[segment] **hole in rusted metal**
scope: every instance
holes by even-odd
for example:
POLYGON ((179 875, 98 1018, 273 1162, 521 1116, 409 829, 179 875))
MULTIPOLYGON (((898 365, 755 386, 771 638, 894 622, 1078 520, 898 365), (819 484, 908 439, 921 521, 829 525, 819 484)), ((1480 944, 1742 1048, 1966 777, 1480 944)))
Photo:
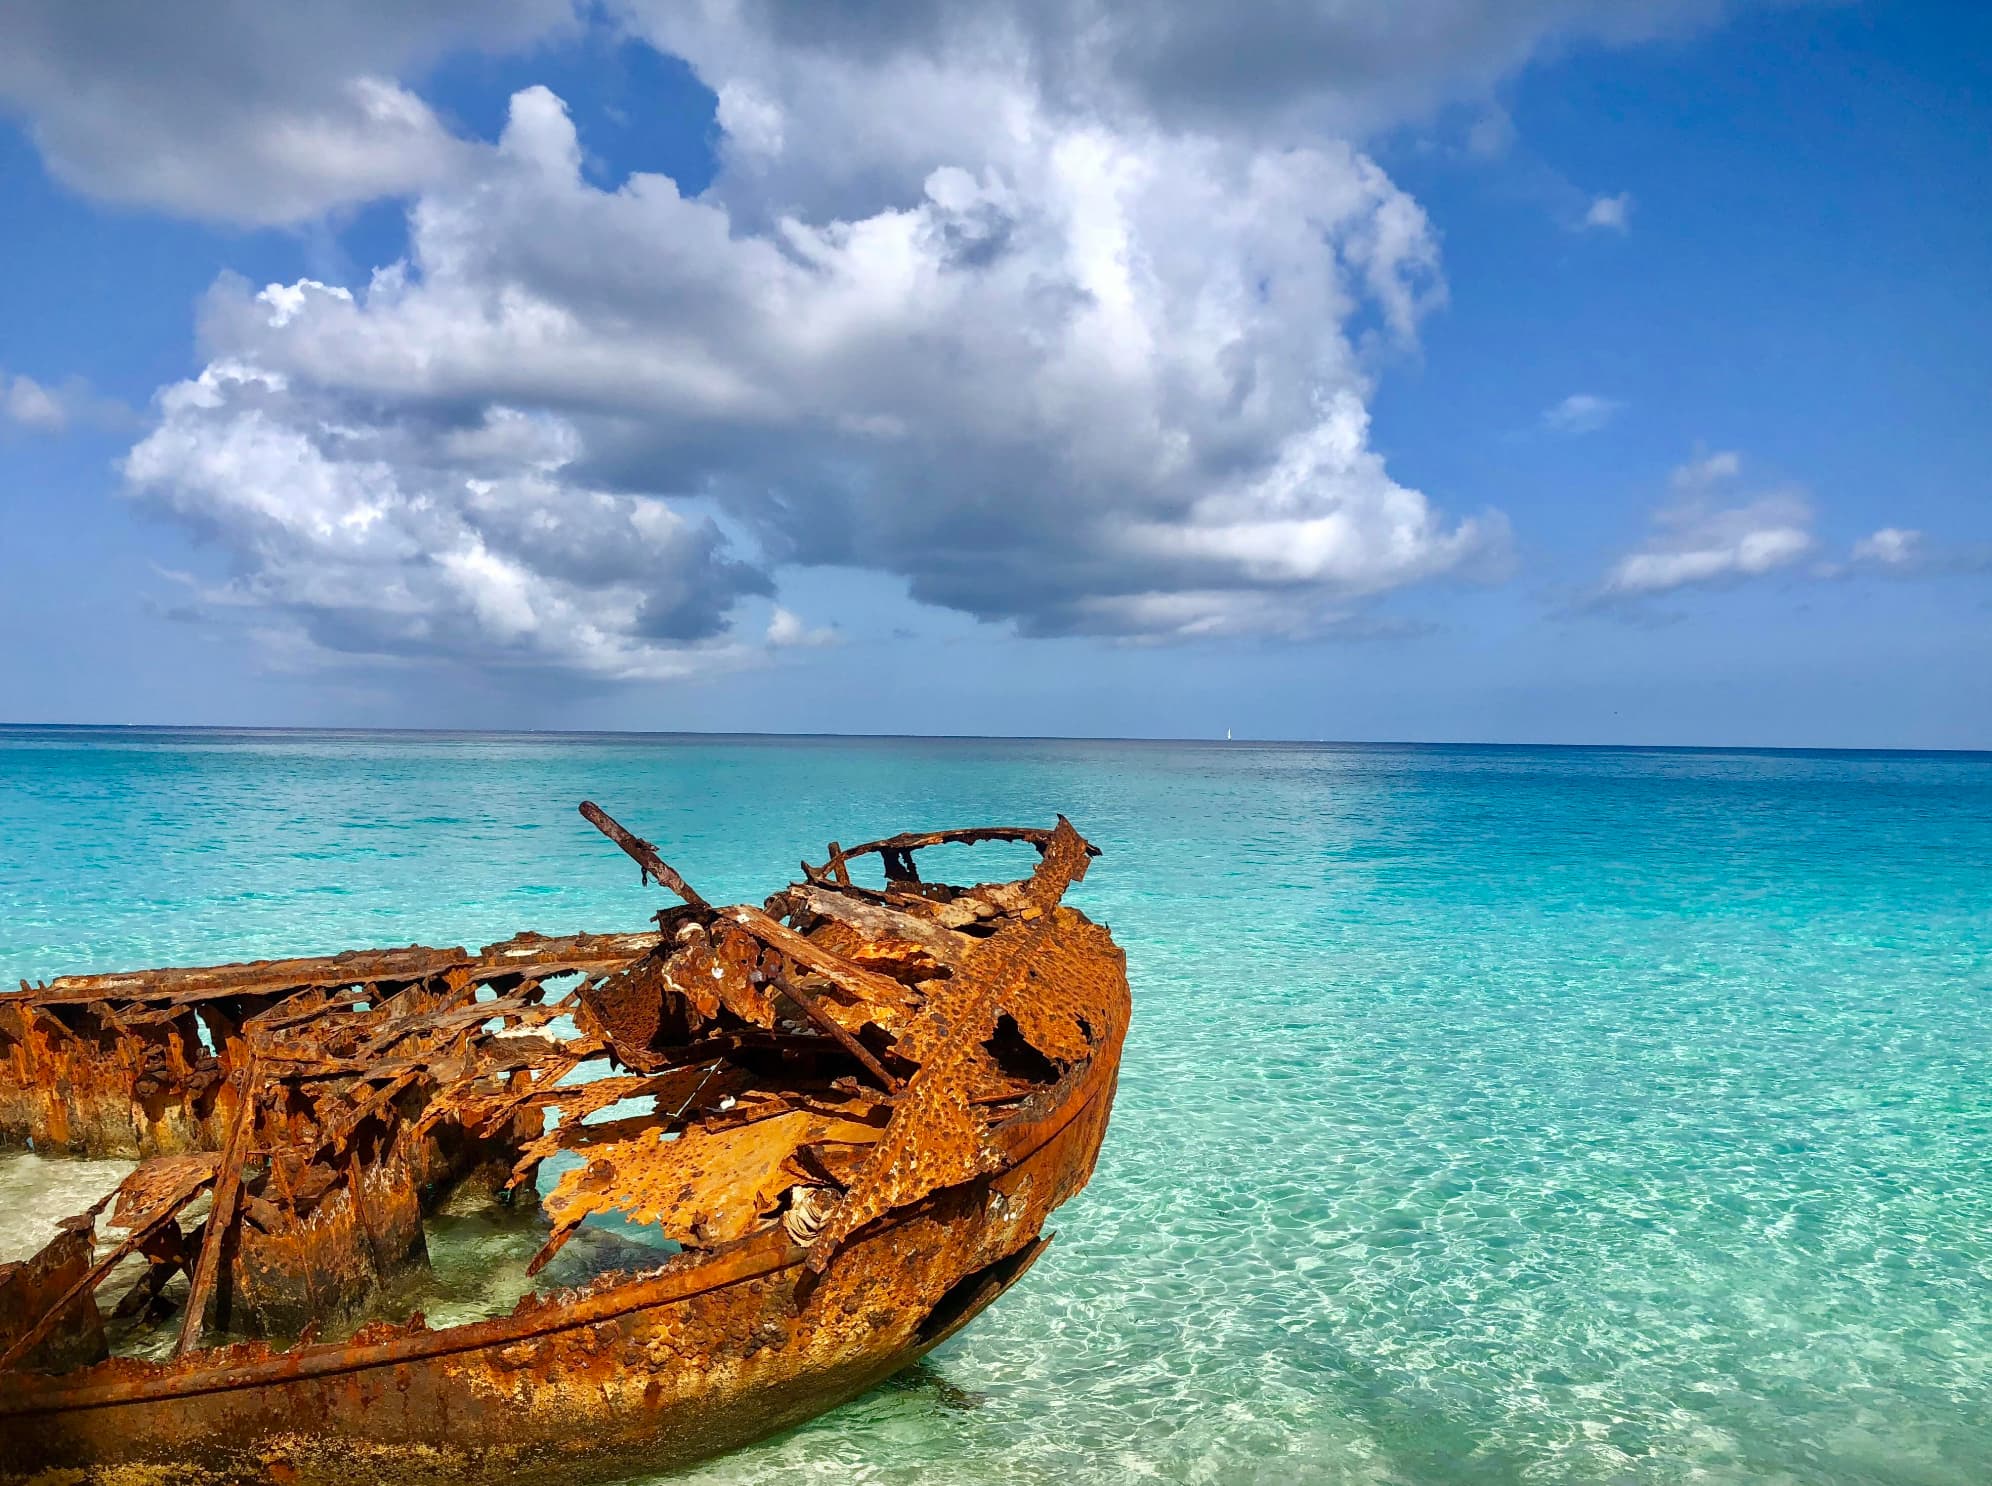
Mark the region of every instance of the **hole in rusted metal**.
POLYGON ((983 1044, 1004 1074, 1035 1084, 1056 1082, 1060 1070, 1025 1039, 1016 1021, 1006 1012, 998 1017, 994 1033, 983 1044))

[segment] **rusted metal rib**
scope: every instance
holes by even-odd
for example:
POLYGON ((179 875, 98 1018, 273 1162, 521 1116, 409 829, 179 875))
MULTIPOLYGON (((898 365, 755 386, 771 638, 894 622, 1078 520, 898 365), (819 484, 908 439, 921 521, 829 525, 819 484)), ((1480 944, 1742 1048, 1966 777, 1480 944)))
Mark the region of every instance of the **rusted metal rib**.
POLYGON ((418 946, 210 966, 59 977, 42 986, 0 993, 0 1003, 41 1006, 164 1002, 188 1004, 218 998, 285 994, 307 989, 409 984, 467 966, 479 980, 514 971, 548 976, 565 972, 592 972, 614 967, 645 952, 659 941, 654 932, 627 934, 578 934, 556 937, 526 934, 482 948, 474 957, 462 947, 438 948, 418 946))
MULTIPOLYGON (((885 853, 904 854, 943 844, 973 844, 991 841, 1015 841, 1030 844, 1042 853, 1055 835, 1055 828, 989 826, 903 833, 850 847, 831 845, 832 861, 823 868, 810 870, 811 880, 818 880, 854 857, 885 853)), ((1087 842, 1085 849, 1089 856, 1098 857, 1101 849, 1087 842)), ((848 882, 847 870, 840 881, 848 882)))
POLYGON ((662 860, 651 843, 630 833, 592 801, 583 801, 579 807, 580 813, 636 861, 646 874, 676 894, 689 906, 702 909, 711 907, 706 900, 686 883, 682 876, 662 860))
POLYGON ((470 961, 463 947, 443 949, 413 946, 400 949, 353 951, 337 955, 250 962, 219 966, 152 970, 134 973, 58 977, 43 988, 13 994, 16 998, 47 1006, 112 998, 130 1001, 168 1000, 189 1002, 216 997, 271 994, 316 986, 335 987, 372 982, 411 982, 470 961))
POLYGON ((867 970, 782 924, 759 909, 742 905, 725 910, 725 915, 763 943, 779 951, 793 961, 832 980, 866 1001, 897 1001, 905 996, 905 987, 886 976, 867 970))
POLYGON ((197 1263, 194 1270, 174 1357, 182 1357, 197 1345, 204 1327, 207 1298, 213 1289, 241 1187, 242 1168, 247 1156, 259 1094, 257 1061, 253 1053, 239 1075, 240 1084, 236 1111, 216 1175, 213 1201, 197 1263))
POLYGON ((835 1040, 873 1076, 887 1092, 897 1094, 903 1082, 886 1070, 863 1044, 825 1011, 815 999, 786 977, 777 977, 772 983, 805 1013, 816 1026, 835 1040))

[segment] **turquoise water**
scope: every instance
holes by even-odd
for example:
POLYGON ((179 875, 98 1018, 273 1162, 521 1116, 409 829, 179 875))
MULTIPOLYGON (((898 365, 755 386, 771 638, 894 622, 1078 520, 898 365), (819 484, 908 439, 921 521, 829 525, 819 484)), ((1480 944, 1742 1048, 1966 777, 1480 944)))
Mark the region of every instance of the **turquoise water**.
POLYGON ((655 894, 573 811, 590 796, 654 841, 711 898, 758 900, 824 845, 922 825, 1071 818, 1107 851, 1075 898, 1127 948, 1137 1007, 1112 1132, 1094 1183, 1057 1216, 1058 1239, 1024 1284, 919 1370, 798 1432, 693 1471, 685 1481, 1711 1482, 1984 1483, 1992 1459, 1992 756, 1146 744, 33 731, 0 729, 0 974, 28 976, 391 943, 486 943, 516 929, 639 928, 655 894))

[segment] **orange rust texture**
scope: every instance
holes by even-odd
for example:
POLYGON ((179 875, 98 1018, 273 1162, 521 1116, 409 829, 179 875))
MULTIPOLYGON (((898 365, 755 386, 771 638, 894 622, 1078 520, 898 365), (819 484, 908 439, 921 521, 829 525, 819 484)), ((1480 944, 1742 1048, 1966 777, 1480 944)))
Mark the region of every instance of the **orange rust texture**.
POLYGON ((259 1194, 246 1203, 230 1263, 230 1278, 211 1323, 260 1335, 295 1333, 312 1321, 336 1320, 364 1308, 382 1286, 426 1261, 421 1196, 407 1148, 414 1142, 399 1138, 400 1131, 373 1130, 360 1137, 346 1160, 331 1170, 332 1181, 309 1207, 281 1204, 259 1194))
POLYGON ((58 1312, 44 1339, 25 1351, 24 1365, 50 1371, 63 1371, 96 1363, 108 1356, 100 1313, 87 1294, 73 1293, 92 1267, 92 1248, 87 1225, 66 1227, 36 1255, 26 1261, 0 1265, 0 1348, 11 1347, 54 1307, 58 1312))
POLYGON ((651 1127, 626 1140, 593 1147, 590 1162, 568 1172, 543 1203, 558 1235, 597 1211, 623 1211, 639 1222, 656 1224, 669 1238, 689 1246, 708 1247, 742 1237, 778 1208, 783 1193, 812 1179, 800 1153, 807 1147, 867 1145, 879 1137, 880 1127, 863 1118, 871 1106, 852 1100, 849 1115, 830 1107, 820 1110, 792 1109, 741 1125, 715 1130, 694 1126, 667 1142, 651 1127))
POLYGON ((572 941, 514 941, 384 996, 377 985, 366 1002, 321 1006, 302 1024, 287 1015, 252 1020, 244 1029, 262 1077, 250 1092, 255 1112, 249 1150, 259 1169, 246 1185, 242 1220, 233 1231, 229 1283, 216 1291, 213 1322, 258 1334, 281 1334, 363 1310, 381 1288, 405 1271, 426 1265, 423 1204, 480 1167, 509 1171, 510 1136, 536 1133, 536 1124, 494 1119, 490 1130, 421 1122, 429 1098, 444 1088, 483 1087, 488 1097, 516 1095, 520 1075, 590 1048, 556 1050, 544 1038, 493 1034, 532 1030, 558 1017, 558 1009, 544 1005, 543 974, 574 961, 572 941))
MULTIPOLYGON (((991 828, 899 836, 843 851, 759 908, 712 909, 642 841, 590 806, 587 817, 682 898, 651 935, 520 937, 480 952, 421 949, 63 981, 0 1000, 0 1047, 17 1101, 0 1092, 0 1139, 15 1108, 47 1121, 49 1051, 7 1030, 42 1017, 89 1028, 114 1051, 139 1023, 174 1027, 200 1009, 217 1051, 186 1043, 180 1093, 198 1088, 207 1108, 180 1123, 201 1153, 150 1160, 113 1197, 126 1238, 78 1279, 72 1254, 42 1256, 87 1293, 123 1250, 152 1260, 125 1305, 156 1308, 166 1277, 195 1275, 175 1361, 48 1364, 61 1290, 37 1292, 38 1350, 0 1363, 0 1473, 146 1462, 237 1479, 587 1479, 678 1464, 809 1417, 903 1365, 981 1308, 1036 1256, 1044 1219, 1090 1175, 1110 1108, 1129 1007, 1123 956, 1104 930, 1060 902, 1096 853, 1061 816, 1056 830, 991 828), (541 1161, 578 1158, 543 1201, 551 1235, 535 1269, 590 1215, 616 1213, 654 1226, 686 1250, 657 1267, 522 1304, 514 1315, 432 1333, 421 1321, 370 1323, 342 1343, 197 1345, 210 1324, 277 1337, 366 1309, 396 1272, 423 1264, 422 1214, 467 1176, 532 1196, 541 1161), (1043 858, 1027 881, 960 888, 920 880, 912 854, 940 841, 1027 840, 1043 858), (844 862, 875 851, 888 862, 886 892, 852 886, 844 862), (215 1215, 188 1234, 176 1214, 212 1185, 215 1215)), ((124 1078, 123 1132, 145 1151, 129 1049, 105 1084, 124 1078)), ((118 1139, 117 1099, 105 1098, 91 1139, 118 1139)), ((110 1198, 71 1224, 87 1260, 93 1221, 110 1198)))
POLYGON ((241 1063, 241 1025, 284 1000, 287 1007, 371 986, 384 995, 461 969, 480 985, 527 967, 542 977, 566 971, 604 973, 637 958, 656 943, 656 935, 577 935, 555 940, 528 933, 470 956, 464 950, 414 947, 214 967, 58 978, 47 985, 0 995, 0 1147, 27 1145, 75 1154, 141 1156, 218 1147, 234 1112, 227 1079, 241 1063))
POLYGON ((1063 817, 1025 891, 1026 905, 1012 922, 975 947, 959 970, 939 986, 894 1050, 920 1067, 848 1195, 832 1215, 811 1251, 810 1268, 821 1273, 846 1237, 890 1210, 904 1207, 942 1188, 1000 1168, 1003 1156, 978 1096, 1006 1092, 1015 1079, 999 1060, 999 1019, 1008 1015, 1045 1061, 1068 1065, 1091 1050, 1091 1038, 1077 1034, 1078 1024, 1110 1026, 1107 1002, 1127 994, 1120 958, 1063 944, 1093 927, 1075 911, 1058 909, 1066 888, 1084 874, 1088 860, 1086 843, 1063 817), (1058 1002, 1037 1006, 1053 982, 1038 980, 1037 960, 1049 950, 1059 955, 1068 978, 1057 982, 1058 1002))
POLYGON ((806 1300, 798 1296, 801 1252, 759 1234, 728 1255, 676 1261, 691 1274, 715 1270, 712 1287, 671 1299, 650 1297, 694 1282, 666 1271, 532 1306, 492 1323, 275 1353, 251 1343, 215 1352, 200 1380, 209 1390, 162 1396, 146 1391, 157 1370, 115 1362, 79 1376, 115 1378, 123 1398, 62 1407, 48 1378, 33 1429, 18 1428, 36 1400, 0 1383, 0 1471, 28 1472, 68 1464, 175 1463, 175 1479, 341 1482, 592 1481, 672 1468, 806 1420, 906 1366, 941 1336, 949 1298, 970 1278, 1031 1247, 1056 1201, 1059 1173, 1086 1165, 1105 1128, 1105 1098, 1086 1103, 1058 1135, 999 1177, 948 1193, 859 1237, 806 1300), (463 1350, 398 1361, 397 1349, 467 1341, 463 1350))
POLYGON ((362 1309, 388 1279, 425 1261, 421 1204, 465 1176, 494 1167, 501 1180, 512 1165, 504 1122, 489 1136, 408 1128, 423 1090, 452 1075, 472 1082, 485 1071, 472 1044, 497 1043, 491 1062, 546 1055, 546 1045, 483 1036, 493 1018, 515 1025, 554 1017, 540 1002, 540 978, 557 973, 606 974, 656 946, 656 935, 520 937, 479 952, 414 948, 204 969, 68 978, 0 1000, 0 1026, 23 1029, 9 1049, 25 1075, 9 1082, 17 1135, 89 1153, 151 1153, 221 1146, 245 1097, 251 1100, 240 1215, 213 1237, 225 1264, 200 1294, 203 1324, 276 1335, 362 1309), (197 1109, 200 1117, 161 1122, 146 1105, 149 1083, 165 1089, 167 1108, 197 1109), (191 1030, 199 1014, 219 1043, 210 1053, 191 1030), (244 1087, 253 1047, 258 1077, 244 1087))
POLYGON ((17 998, 0 1010, 0 1146, 33 1144, 37 1149, 96 1155, 141 1156, 193 1149, 208 1143, 222 1077, 218 1060, 203 1049, 192 1009, 175 1008, 163 1014, 139 1007, 123 1018, 111 1006, 82 1003, 40 1004, 17 998))

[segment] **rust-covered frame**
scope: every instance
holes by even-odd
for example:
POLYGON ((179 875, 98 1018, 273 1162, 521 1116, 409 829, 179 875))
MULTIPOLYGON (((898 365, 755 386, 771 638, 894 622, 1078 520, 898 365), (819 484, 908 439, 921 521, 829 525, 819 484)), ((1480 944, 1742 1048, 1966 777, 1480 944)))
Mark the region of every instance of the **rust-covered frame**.
POLYGON ((582 811, 680 900, 648 935, 519 936, 476 953, 415 948, 200 970, 70 978, 0 997, 0 1142, 142 1159, 135 1174, 26 1263, 0 1267, 0 1474, 152 1463, 215 1479, 602 1478, 684 1462, 799 1421, 860 1391, 937 1344, 1019 1276, 1043 1247, 1045 1218, 1088 1179, 1107 1121, 1129 1009, 1123 957, 1106 932, 1061 901, 1096 852, 1069 825, 908 834, 842 850, 761 907, 713 908, 639 839, 589 804, 582 811), (421 1215, 453 1192, 533 1201, 540 1163, 558 1154, 567 1168, 545 1197, 546 1261, 591 1213, 614 1212, 657 1227, 683 1249, 651 1267, 523 1301, 512 1315, 434 1331, 419 1317, 367 1321, 338 1341, 317 1338, 370 1316, 389 1280, 424 1263, 421 1215), (1027 840, 1041 855, 1029 879, 963 888, 920 881, 913 855, 941 841, 1027 840), (173 1360, 104 1359, 107 1314, 178 1328, 173 1360), (847 863, 876 852, 887 870, 882 891, 853 885, 847 863), (92 1296, 115 1273, 123 1293, 92 1296))

